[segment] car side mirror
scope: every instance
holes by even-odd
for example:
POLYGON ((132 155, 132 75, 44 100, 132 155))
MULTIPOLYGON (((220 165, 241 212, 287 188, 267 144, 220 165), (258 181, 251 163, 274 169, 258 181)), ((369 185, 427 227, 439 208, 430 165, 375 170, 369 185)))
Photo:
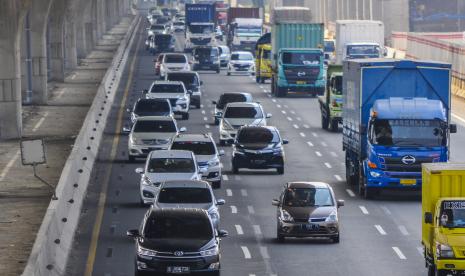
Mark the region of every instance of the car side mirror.
POLYGON ((219 150, 218 155, 220 156, 224 156, 225 155, 225 151, 223 150, 219 150))
POLYGON ((179 130, 179 132, 186 132, 187 130, 187 128, 185 127, 181 127, 179 130))
POLYGON ((225 200, 223 199, 218 199, 216 203, 216 205, 224 205, 225 204, 225 200))
POLYGON ((269 112, 267 115, 266 113, 266 118, 271 118, 272 116, 271 112, 270 114, 269 112))
POLYGON ((277 199, 273 199, 272 201, 272 205, 275 206, 279 206, 280 205, 280 201, 277 199))
POLYGON ((217 102, 213 100, 212 101, 211 100, 212 104, 217 105, 217 102))
POLYGON ((222 238, 223 237, 227 237, 229 235, 227 231, 225 230, 219 230, 218 233, 218 237, 222 238))
POLYGON ((144 172, 144 168, 136 168, 135 171, 137 174, 143 174, 144 172))
POLYGON ((457 125, 455 124, 450 124, 449 127, 449 132, 452 133, 457 133, 457 125))
POLYGON ((136 238, 140 237, 140 235, 139 230, 135 229, 131 229, 133 230, 128 230, 127 232, 127 236, 132 238, 136 238))
POLYGON ((344 206, 345 205, 345 201, 343 200, 337 200, 337 206, 338 208, 344 206))
POLYGON ((424 222, 427 224, 432 224, 433 222, 433 216, 431 212, 425 212, 424 217, 424 222))
POLYGON ((283 145, 289 144, 289 141, 287 139, 283 139, 282 142, 283 145))

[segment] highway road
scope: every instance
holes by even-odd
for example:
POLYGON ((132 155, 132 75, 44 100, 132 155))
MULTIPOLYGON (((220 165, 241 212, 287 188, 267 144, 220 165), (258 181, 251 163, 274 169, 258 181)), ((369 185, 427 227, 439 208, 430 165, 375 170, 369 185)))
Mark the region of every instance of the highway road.
MULTIPOLYGON (((278 127, 283 137, 291 142, 285 146, 286 154, 285 175, 278 175, 273 171, 242 171, 237 176, 230 172, 230 147, 224 147, 226 154, 222 159, 224 176, 222 189, 215 190, 216 198, 224 198, 227 204, 221 207, 222 222, 221 228, 229 231, 230 236, 222 240, 222 276, 256 275, 368 275, 426 275, 421 245, 421 218, 419 193, 391 192, 383 194, 375 200, 365 200, 358 196, 356 189, 346 186, 341 133, 332 133, 321 129, 318 103, 316 99, 298 95, 278 99, 271 96, 269 84, 256 84, 254 78, 246 76, 226 76, 225 72, 219 73, 200 73, 204 83, 202 109, 192 109, 190 119, 186 121, 178 121, 179 126, 186 126, 191 133, 210 133, 218 140, 218 128, 213 125, 211 100, 217 99, 221 92, 243 91, 252 93, 255 99, 263 104, 265 112, 274 114, 269 123, 278 127), (289 239, 283 244, 276 242, 276 209, 271 204, 271 200, 277 197, 284 183, 292 180, 320 181, 331 183, 338 199, 345 199, 346 205, 340 209, 341 240, 338 245, 325 240, 289 239)), ((127 77, 119 90, 121 103, 114 105, 99 163, 95 169, 88 197, 85 203, 79 229, 66 275, 124 276, 134 274, 134 241, 126 236, 126 230, 138 228, 146 209, 139 206, 139 177, 133 169, 144 166, 142 162, 134 164, 127 163, 127 136, 119 135, 121 126, 129 118, 123 109, 132 105, 154 79, 152 57, 144 50, 143 43, 146 28, 141 25, 138 35, 138 48, 134 49, 133 68, 127 68, 127 77)), ((452 136, 452 159, 457 161, 465 157, 465 129, 462 122, 458 128, 458 133, 452 136)), ((178 47, 183 43, 179 36, 178 47)))

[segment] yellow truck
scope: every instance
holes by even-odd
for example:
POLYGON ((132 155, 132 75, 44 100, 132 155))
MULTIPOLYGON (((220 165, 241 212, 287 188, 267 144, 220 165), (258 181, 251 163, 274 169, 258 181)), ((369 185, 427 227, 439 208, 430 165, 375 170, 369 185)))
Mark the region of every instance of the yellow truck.
POLYGON ((424 247, 424 254, 429 276, 438 275, 446 275, 450 274, 454 275, 465 272, 465 164, 441 163, 433 163, 429 164, 423 164, 422 171, 422 243, 424 247))
POLYGON ((271 79, 272 75, 271 60, 271 36, 269 32, 260 37, 257 41, 255 48, 255 70, 256 70, 255 74, 257 83, 264 83, 266 79, 271 79))

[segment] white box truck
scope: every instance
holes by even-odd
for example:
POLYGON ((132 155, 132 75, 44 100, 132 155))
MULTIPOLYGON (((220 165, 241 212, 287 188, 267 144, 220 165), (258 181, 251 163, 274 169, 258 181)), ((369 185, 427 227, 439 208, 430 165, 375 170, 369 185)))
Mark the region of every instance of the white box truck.
POLYGON ((382 21, 359 20, 336 20, 336 64, 342 64, 343 60, 348 59, 373 58, 378 58, 383 57, 385 52, 384 41, 384 25, 382 21))

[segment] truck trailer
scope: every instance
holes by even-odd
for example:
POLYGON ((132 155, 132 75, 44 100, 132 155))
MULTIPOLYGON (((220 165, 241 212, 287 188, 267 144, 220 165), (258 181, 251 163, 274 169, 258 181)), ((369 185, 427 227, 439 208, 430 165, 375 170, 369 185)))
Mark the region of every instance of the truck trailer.
POLYGON ((211 4, 186 4, 185 7, 185 22, 186 26, 185 30, 186 34, 185 49, 186 52, 190 52, 195 46, 216 46, 215 31, 215 19, 216 13, 215 4, 213 3, 211 4))

